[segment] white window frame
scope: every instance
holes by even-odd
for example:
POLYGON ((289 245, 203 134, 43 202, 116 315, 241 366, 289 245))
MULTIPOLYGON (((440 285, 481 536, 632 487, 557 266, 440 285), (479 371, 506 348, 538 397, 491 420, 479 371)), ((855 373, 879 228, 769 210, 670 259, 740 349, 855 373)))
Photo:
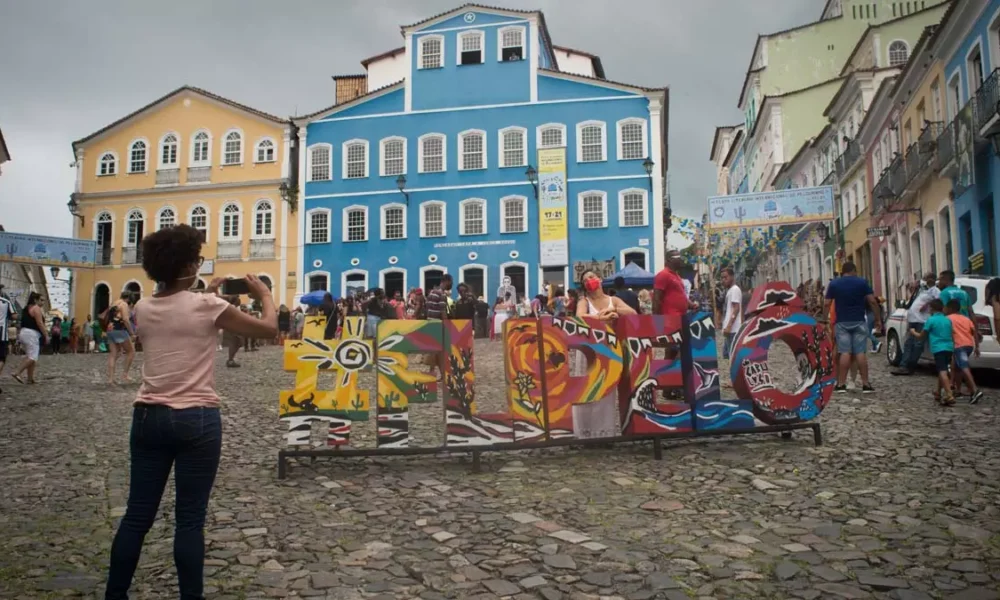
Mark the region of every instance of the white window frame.
POLYGON ((148 173, 150 169, 150 153, 151 147, 148 140, 145 138, 136 138, 131 141, 128 146, 127 165, 127 174, 137 174, 148 173), (141 142, 145 145, 145 152, 144 169, 140 171, 134 170, 132 168, 132 151, 135 144, 141 142))
POLYGON ((462 42, 464 38, 472 36, 478 36, 480 40, 480 51, 481 59, 480 64, 485 63, 485 32, 482 30, 470 30, 466 31, 462 31, 456 38, 456 66, 463 66, 461 61, 462 53, 462 42))
POLYGON ((483 289, 481 292, 484 297, 492 304, 490 299, 489 276, 489 268, 487 265, 478 263, 469 263, 459 267, 458 274, 458 283, 465 283, 465 271, 472 269, 481 269, 483 272, 483 289))
POLYGON ((206 129, 199 129, 192 134, 191 139, 189 157, 189 167, 198 167, 211 166, 212 144, 213 139, 210 131, 206 129), (207 159, 199 161, 195 160, 195 148, 197 135, 204 133, 207 137, 207 150, 205 154, 206 158, 207 159))
POLYGON ((314 208, 307 211, 305 215, 305 225, 306 229, 305 244, 324 244, 332 242, 332 210, 328 208, 314 208), (327 218, 326 231, 326 241, 313 241, 313 235, 312 216, 316 214, 325 214, 327 218))
POLYGON ((116 176, 119 172, 119 158, 116 152, 109 150, 100 153, 98 157, 95 174, 99 177, 111 177, 116 176), (104 157, 109 155, 112 157, 112 164, 114 171, 113 173, 102 174, 101 170, 104 163, 104 157))
POLYGON ((407 229, 408 213, 406 205, 402 203, 391 203, 380 206, 380 239, 388 241, 397 241, 407 239, 408 233, 407 229), (387 229, 386 214, 389 209, 395 209, 397 208, 402 211, 402 237, 398 238, 387 238, 387 229))
POLYGON ((407 269, 399 267, 389 267, 379 271, 379 286, 382 290, 386 290, 385 280, 385 276, 390 273, 401 273, 403 276, 403 289, 404 299, 409 290, 408 283, 408 273, 407 269))
POLYGON ((266 240, 275 239, 276 219, 275 203, 271 200, 267 198, 261 198, 256 201, 253 208, 253 226, 251 232, 251 239, 264 239, 266 240), (257 234, 257 223, 259 216, 269 213, 271 217, 270 228, 270 233, 257 234), (264 202, 268 204, 270 208, 266 211, 258 212, 258 210, 264 202))
POLYGON ((209 239, 210 225, 211 218, 210 217, 211 213, 210 209, 207 205, 199 203, 192 206, 190 208, 187 215, 187 224, 194 227, 193 222, 194 211, 199 208, 203 209, 205 212, 205 223, 204 230, 198 230, 203 231, 205 238, 204 242, 207 243, 209 239))
POLYGON ((401 136, 390 136, 380 140, 379 145, 379 173, 380 177, 384 177, 389 176, 396 177, 407 174, 408 146, 406 138, 401 136), (402 172, 388 175, 386 171, 386 145, 390 142, 402 142, 402 172))
POLYGON ((438 173, 447 171, 447 135, 440 133, 428 133, 418 137, 418 173, 438 173), (424 142, 432 138, 436 138, 440 140, 442 149, 442 171, 428 171, 425 169, 424 142))
POLYGON ((973 88, 974 85, 978 85, 979 81, 975 81, 970 70, 971 57, 978 51, 979 53, 984 85, 990 74, 987 70, 988 66, 982 51, 982 38, 978 37, 974 43, 970 47, 966 54, 964 65, 965 65, 966 85, 968 94, 967 98, 973 98, 978 91, 978 88, 973 88))
POLYGON ((222 139, 220 146, 220 164, 222 167, 231 166, 240 166, 244 163, 245 141, 245 136, 242 130, 237 128, 233 128, 225 132, 221 139, 222 139), (234 133, 238 134, 240 138, 239 159, 239 163, 226 163, 226 153, 227 138, 234 133))
POLYGON ((331 292, 330 285, 331 287, 331 274, 329 271, 319 270, 315 270, 309 272, 304 275, 304 280, 306 289, 310 288, 310 281, 312 277, 321 275, 326 277, 327 285, 326 289, 323 291, 331 292))
POLYGON ((347 277, 350 275, 364 274, 364 289, 369 289, 369 274, 368 270, 355 268, 341 272, 341 288, 340 297, 342 298, 346 297, 347 277))
POLYGON ((446 45, 444 36, 440 35, 424 35, 419 38, 417 44, 418 49, 417 64, 417 70, 426 70, 444 67, 445 57, 445 49, 446 45), (429 40, 435 40, 439 41, 441 49, 438 64, 436 67, 426 67, 423 65, 424 49, 424 42, 429 40))
POLYGON ((617 160, 645 160, 648 156, 648 124, 647 120, 640 118, 632 117, 619 120, 616 125, 617 127, 617 160), (641 133, 642 152, 641 156, 632 158, 624 158, 624 151, 623 127, 629 124, 640 124, 642 135, 641 133))
POLYGON ((486 200, 482 198, 469 198, 462 200, 459 204, 459 236, 486 235, 489 233, 488 224, 488 204, 486 200), (479 204, 482 208, 482 217, 483 225, 482 232, 478 233, 468 233, 466 230, 466 207, 473 204, 479 204))
POLYGON ((364 205, 350 205, 342 209, 342 242, 347 243, 356 243, 367 242, 369 239, 369 213, 368 206, 364 205), (365 221, 364 226, 364 238, 361 240, 349 240, 348 231, 349 230, 348 223, 349 213, 355 210, 359 210, 363 211, 365 221))
POLYGON ((547 124, 539 125, 536 129, 536 146, 538 149, 551 148, 565 148, 567 143, 567 129, 565 124, 559 123, 545 123, 547 124), (560 130, 562 144, 555 146, 543 145, 543 132, 550 129, 556 129, 560 130))
POLYGON ((989 66, 994 70, 1000 67, 1000 7, 993 14, 987 25, 987 43, 990 50, 990 61, 989 66))
POLYGON ((180 153, 181 137, 177 132, 171 131, 166 133, 161 137, 157 148, 158 152, 158 170, 166 170, 179 169, 181 151, 180 153), (175 162, 171 163, 163 163, 163 151, 166 144, 166 139, 170 136, 174 136, 175 154, 175 162))
POLYGON ((141 220, 143 224, 143 230, 144 236, 147 235, 146 226, 148 222, 146 211, 142 208, 134 207, 126 211, 123 232, 123 248, 132 248, 137 246, 142 241, 137 239, 137 243, 130 243, 128 239, 129 235, 129 224, 134 220, 130 218, 133 213, 141 214, 141 220))
POLYGON ((527 35, 525 26, 505 26, 497 29, 497 62, 519 62, 528 60, 527 51, 527 35), (503 44, 503 35, 505 31, 519 31, 521 35, 521 57, 520 61, 504 61, 502 57, 505 46, 503 44))
POLYGON ((460 171, 473 170, 483 170, 488 168, 488 139, 486 131, 477 129, 470 129, 458 133, 458 166, 460 171), (473 134, 478 134, 482 136, 482 153, 483 157, 482 164, 484 166, 477 168, 466 168, 464 164, 464 154, 465 138, 473 134))
POLYGON ((253 156, 255 164, 265 164, 277 162, 278 152, 278 146, 276 140, 271 137, 264 137, 256 141, 254 147, 253 156), (270 160, 260 160, 260 154, 261 146, 266 142, 270 142, 273 156, 270 160))
POLYGON ((522 233, 527 233, 529 229, 528 224, 528 206, 527 197, 520 195, 509 195, 500 199, 500 209, 499 213, 500 223, 500 233, 505 234, 509 233, 513 234, 522 233), (523 222, 524 226, 522 230, 516 231, 508 230, 506 219, 506 206, 512 202, 517 202, 521 203, 522 207, 523 222))
POLYGON ((947 81, 946 86, 946 108, 948 112, 948 119, 949 121, 957 117, 958 111, 962 108, 963 100, 963 88, 962 83, 961 68, 957 67, 947 81), (958 98, 957 105, 952 106, 952 90, 957 91, 958 98))
POLYGON ((333 152, 332 145, 328 143, 316 143, 308 146, 307 153, 307 166, 306 170, 307 182, 320 181, 333 181, 333 152), (328 169, 329 177, 326 179, 314 179, 312 168, 314 164, 313 157, 313 152, 318 149, 326 149, 328 152, 328 169))
POLYGON ((648 190, 640 188, 629 188, 618 191, 618 206, 619 228, 644 227, 649 225, 649 201, 648 190), (643 201, 643 220, 641 225, 625 225, 625 209, 624 202, 626 194, 631 194, 637 193, 642 195, 643 201))
POLYGON ((370 149, 368 140, 356 138, 342 142, 342 179, 346 180, 351 179, 364 179, 369 177, 370 149), (364 164, 364 175, 360 177, 348 177, 348 151, 349 147, 360 143, 364 148, 365 159, 364 164))
POLYGON ((242 205, 237 201, 229 201, 223 203, 219 211, 220 216, 219 221, 219 242, 231 242, 242 241, 243 237, 243 232, 245 224, 243 217, 242 205), (238 210, 235 214, 238 215, 238 224, 236 236, 225 236, 225 227, 226 215, 231 213, 226 213, 226 208, 231 206, 236 206, 238 210))
POLYGON ((530 274, 531 270, 529 265, 525 262, 519 261, 510 261, 499 264, 499 269, 500 277, 502 283, 507 267, 523 267, 525 275, 524 293, 526 297, 531 297, 530 290, 531 290, 530 283, 530 274))
POLYGON ((439 200, 429 200, 419 204, 419 225, 421 238, 438 238, 447 236, 447 204, 439 200), (440 236, 428 236, 426 226, 425 208, 432 205, 440 206, 442 218, 442 232, 440 236))
POLYGON ((607 162, 607 132, 606 121, 591 120, 582 122, 576 124, 576 162, 580 163, 607 162), (584 161, 583 158, 582 132, 584 128, 591 126, 599 126, 601 130, 602 142, 602 155, 600 160, 592 160, 584 161))
POLYGON ((649 255, 650 251, 648 247, 630 247, 620 250, 619 263, 623 269, 626 265, 625 258, 627 254, 639 253, 644 254, 645 257, 644 261, 646 270, 649 270, 650 265, 650 257, 649 255))
POLYGON ((103 209, 97 212, 93 220, 93 240, 99 242, 98 233, 99 225, 103 223, 110 223, 112 228, 111 241, 112 247, 114 243, 113 240, 115 221, 115 214, 109 209, 103 209), (104 216, 108 217, 106 219, 102 220, 104 216))
POLYGON ((577 194, 578 214, 578 229, 607 229, 609 226, 609 219, 607 201, 607 192, 602 190, 587 190, 577 194), (601 197, 602 201, 602 216, 603 222, 600 227, 584 227, 584 205, 583 198, 591 195, 597 195, 601 197))
POLYGON ((910 46, 904 39, 896 39, 889 42, 889 43, 886 47, 886 64, 890 67, 902 67, 910 60, 910 46), (891 49, 893 45, 898 43, 902 43, 906 50, 906 60, 900 63, 892 64, 891 59, 891 49))
POLYGON ((164 212, 168 210, 172 212, 174 221, 173 226, 176 226, 181 223, 179 218, 178 211, 173 205, 166 205, 159 208, 157 211, 154 224, 156 232, 161 229, 161 217, 164 212))
POLYGON ((528 163, 528 148, 529 142, 527 129, 519 126, 509 126, 498 131, 498 146, 499 168, 503 168, 526 167, 528 163), (506 164, 506 156, 504 144, 505 133, 517 132, 522 135, 523 140, 520 164, 506 164))
POLYGON ((430 264, 421 267, 418 269, 419 275, 419 286, 422 288, 425 280, 425 274, 429 271, 440 271, 444 275, 448 274, 448 268, 440 264, 430 264))

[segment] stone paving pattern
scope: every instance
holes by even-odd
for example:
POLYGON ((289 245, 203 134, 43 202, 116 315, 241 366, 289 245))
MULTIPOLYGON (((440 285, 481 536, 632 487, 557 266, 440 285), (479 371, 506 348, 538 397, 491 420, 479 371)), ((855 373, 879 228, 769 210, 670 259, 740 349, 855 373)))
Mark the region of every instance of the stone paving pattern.
MULTIPOLYGON (((666 443, 662 462, 653 460, 651 444, 624 444, 613 447, 484 454, 484 472, 472 475, 467 456, 292 461, 287 481, 276 480, 276 453, 283 445, 284 425, 277 420, 278 390, 290 386, 294 376, 281 370, 280 350, 272 346, 240 357, 243 369, 224 369, 221 352, 217 358, 217 384, 223 397, 224 455, 208 514, 206 592, 213 599, 281 598, 562 599, 856 598, 977 600, 1000 597, 1000 444, 995 400, 943 410, 932 403, 930 377, 889 378, 883 358, 874 357, 875 396, 837 395, 821 416, 826 445, 816 449, 807 430, 786 441, 771 435, 666 443)), ((102 381, 103 356, 42 356, 38 386, 20 386, 6 377, 0 404, 0 599, 101 598, 112 534, 127 501, 129 407, 137 386, 108 388, 102 381)), ((172 559, 173 485, 165 493, 159 519, 148 537, 131 596, 142 600, 178 597, 172 559)), ((477 380, 480 411, 502 408, 500 345, 477 341, 477 380)), ((411 432, 422 444, 440 443, 443 436, 441 405, 417 405, 411 414, 411 432)), ((362 446, 374 444, 374 421, 355 425, 352 441, 362 446)), ((790 356, 771 368, 780 375, 794 372, 790 356)))

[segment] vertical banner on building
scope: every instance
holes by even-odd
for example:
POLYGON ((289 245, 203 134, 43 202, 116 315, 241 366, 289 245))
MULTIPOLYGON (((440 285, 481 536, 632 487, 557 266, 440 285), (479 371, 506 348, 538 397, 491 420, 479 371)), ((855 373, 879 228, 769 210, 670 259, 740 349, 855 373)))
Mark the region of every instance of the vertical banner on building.
POLYGON ((566 165, 565 147, 538 150, 538 164, 539 214, 540 266, 546 267, 568 266, 568 231, 566 165))
POLYGON ((959 196, 974 184, 974 137, 972 103, 971 101, 958 114, 955 121, 956 149, 956 157, 958 168, 955 184, 955 197, 959 196))

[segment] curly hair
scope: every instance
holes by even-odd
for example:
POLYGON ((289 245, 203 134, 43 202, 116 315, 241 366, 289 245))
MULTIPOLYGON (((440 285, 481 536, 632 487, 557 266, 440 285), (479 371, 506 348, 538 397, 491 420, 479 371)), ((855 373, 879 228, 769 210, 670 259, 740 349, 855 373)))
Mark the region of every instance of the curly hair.
POLYGON ((142 266, 149 277, 155 282, 172 283, 183 275, 183 270, 199 260, 202 243, 201 233, 196 229, 188 225, 178 225, 174 227, 162 229, 142 239, 142 266))

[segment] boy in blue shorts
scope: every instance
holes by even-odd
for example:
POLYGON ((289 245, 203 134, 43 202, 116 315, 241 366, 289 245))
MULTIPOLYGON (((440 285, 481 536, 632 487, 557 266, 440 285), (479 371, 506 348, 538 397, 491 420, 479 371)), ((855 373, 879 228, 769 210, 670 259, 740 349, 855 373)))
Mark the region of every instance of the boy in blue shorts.
POLYGON ((952 391, 949 373, 954 351, 953 331, 952 322, 943 313, 944 305, 939 298, 929 302, 931 313, 921 332, 911 328, 910 333, 917 338, 928 338, 931 352, 933 356, 938 377, 937 385, 934 394, 935 401, 944 406, 953 406, 955 401, 952 391))

